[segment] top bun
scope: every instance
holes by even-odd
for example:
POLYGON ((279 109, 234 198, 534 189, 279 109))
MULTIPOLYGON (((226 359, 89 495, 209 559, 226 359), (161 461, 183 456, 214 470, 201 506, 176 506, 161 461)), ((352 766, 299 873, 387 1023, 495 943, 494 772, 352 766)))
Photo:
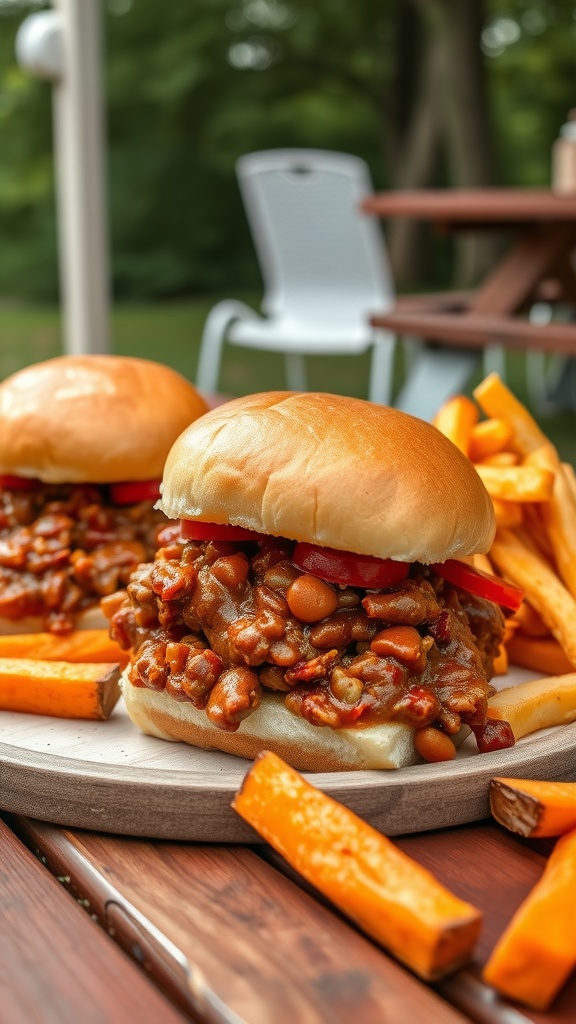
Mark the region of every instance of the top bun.
POLYGON ((238 399, 214 410, 189 427, 174 443, 166 463, 159 507, 171 518, 191 518, 213 523, 238 525, 261 532, 362 554, 428 564, 488 550, 496 528, 491 500, 471 462, 432 425, 397 410, 357 399, 321 393, 270 392, 238 399))
POLYGON ((56 358, 30 366, 12 375, 0 384, 0 473, 36 478, 48 483, 106 483, 118 481, 160 479, 169 448, 184 428, 208 409, 205 401, 187 380, 169 367, 147 360, 109 355, 70 355, 56 358))

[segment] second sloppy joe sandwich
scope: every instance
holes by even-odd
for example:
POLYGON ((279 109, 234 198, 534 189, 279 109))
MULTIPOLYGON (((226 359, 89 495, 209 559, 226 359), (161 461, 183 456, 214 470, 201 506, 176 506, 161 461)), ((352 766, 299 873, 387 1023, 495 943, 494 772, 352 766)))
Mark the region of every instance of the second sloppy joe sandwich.
POLYGON ((99 599, 127 583, 134 566, 155 556, 158 530, 167 520, 154 506, 166 457, 174 440, 190 422, 207 410, 206 404, 190 383, 170 368, 150 361, 109 355, 64 356, 26 367, 0 384, 0 632, 26 632, 44 629, 62 634, 77 626, 106 625, 99 608, 99 599))
POLYGON ((429 424, 395 410, 359 400, 325 394, 273 392, 238 399, 198 419, 173 445, 165 469, 159 506, 176 523, 165 530, 155 561, 139 567, 125 592, 108 599, 112 636, 132 652, 123 687, 130 716, 145 732, 253 758, 262 749, 272 749, 302 771, 400 767, 415 761, 415 734, 431 728, 448 742, 465 724, 475 733, 481 750, 514 742, 505 723, 495 729, 486 716, 493 660, 502 639, 504 618, 498 605, 508 601, 506 587, 476 573, 462 558, 489 549, 494 533, 493 505, 473 467, 454 445, 429 424))

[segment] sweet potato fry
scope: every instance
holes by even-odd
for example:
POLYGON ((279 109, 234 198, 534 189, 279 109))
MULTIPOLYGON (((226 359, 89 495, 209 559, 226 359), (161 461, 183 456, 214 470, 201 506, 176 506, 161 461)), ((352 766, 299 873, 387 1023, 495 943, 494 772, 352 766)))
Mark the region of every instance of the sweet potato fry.
POLYGON ((434 426, 449 438, 464 454, 468 455, 471 441, 472 431, 478 420, 478 410, 476 406, 470 399, 463 395, 458 395, 448 400, 438 411, 433 421, 434 426))
POLYGON ((487 416, 505 419, 511 427, 513 432, 513 447, 523 456, 543 446, 548 446, 555 451, 548 439, 539 428, 536 422, 529 412, 507 387, 496 373, 492 373, 477 386, 473 393, 479 405, 487 416))
POLYGON ((503 466, 513 466, 519 464, 522 458, 517 454, 509 451, 503 451, 479 460, 472 460, 482 465, 503 466))
POLYGON ((572 666, 576 667, 576 601, 558 578, 550 566, 515 533, 509 530, 498 531, 490 552, 490 557, 502 574, 524 590, 528 600, 540 615, 565 652, 572 666))
POLYGON ((552 497, 554 482, 554 474, 548 470, 524 465, 520 466, 505 467, 476 464, 476 469, 488 492, 493 499, 518 502, 536 502, 549 501, 552 497))
POLYGON ((117 663, 77 664, 67 662, 17 658, 0 658, 0 710, 22 712, 66 718, 108 719, 120 695, 119 683, 120 667, 117 663))
POLYGON ((509 687, 498 692, 488 699, 488 717, 493 720, 503 720, 509 723, 516 740, 541 729, 562 724, 567 724, 576 720, 576 672, 535 680, 509 687))
POLYGON ((511 831, 528 838, 542 838, 559 836, 576 829, 576 783, 523 780, 503 778, 493 778, 490 785, 490 799, 491 811, 496 820, 511 831))
POLYGON ((513 431, 507 420, 500 417, 493 417, 474 425, 471 435, 468 457, 474 462, 478 462, 503 451, 512 439, 513 431))
POLYGON ((71 662, 112 663, 117 662, 123 666, 127 664, 129 659, 128 652, 122 650, 116 642, 110 638, 107 629, 95 629, 93 630, 76 630, 61 636, 51 633, 9 634, 0 636, 0 658, 35 658, 49 661, 53 660, 71 662))
POLYGON ((483 973, 484 980, 505 995, 536 1009, 546 1010, 576 965, 576 953, 574 907, 576 888, 576 832, 570 832, 561 838, 550 856, 541 878, 514 916, 492 953, 483 973))
POLYGON ((570 673, 573 667, 558 641, 551 637, 539 637, 527 636, 518 631, 506 641, 506 646, 511 663, 547 675, 560 675, 570 673))
POLYGON ((233 803, 235 810, 305 878, 331 900, 359 926, 426 980, 440 978, 470 958, 480 928, 481 914, 447 890, 427 871, 399 850, 386 838, 347 809, 315 788, 274 754, 267 752, 256 759, 233 803))

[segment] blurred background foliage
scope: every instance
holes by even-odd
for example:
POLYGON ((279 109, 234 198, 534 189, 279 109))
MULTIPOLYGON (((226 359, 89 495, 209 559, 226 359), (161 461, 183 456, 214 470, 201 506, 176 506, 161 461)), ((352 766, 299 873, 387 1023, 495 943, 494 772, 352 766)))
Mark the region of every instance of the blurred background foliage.
MULTIPOLYGON (((234 161, 245 151, 284 146, 311 146, 355 152, 368 160, 376 186, 504 184, 547 185, 550 174, 550 149, 569 108, 576 104, 576 0, 316 0, 139 0, 103 0, 105 19, 109 199, 115 299, 135 301, 259 291, 259 277, 234 177, 234 161)), ((0 0, 0 297, 48 302, 58 298, 50 85, 24 76, 15 63, 13 39, 24 15, 45 5, 34 0, 0 0)), ((390 239, 400 286, 442 285, 455 274, 454 253, 441 244, 418 235, 390 239)), ((464 260, 463 279, 477 274, 483 259, 464 260)))

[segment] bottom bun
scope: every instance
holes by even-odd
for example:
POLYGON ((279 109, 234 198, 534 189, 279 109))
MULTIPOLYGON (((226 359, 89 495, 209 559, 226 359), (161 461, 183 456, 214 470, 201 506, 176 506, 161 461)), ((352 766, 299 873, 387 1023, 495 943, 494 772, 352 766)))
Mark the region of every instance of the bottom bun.
MULTIPOLYGON (((17 620, 13 620, 0 617, 0 635, 7 635, 46 632, 42 619, 38 617, 28 617, 17 620)), ((79 614, 76 618, 74 628, 82 630, 91 629, 108 629, 110 624, 102 612, 99 605, 95 605, 79 614)))
POLYGON ((166 740, 182 741, 207 750, 215 749, 253 760, 262 750, 271 750, 299 771, 320 772, 369 769, 393 769, 410 765, 420 760, 414 749, 412 728, 400 723, 380 724, 363 728, 334 729, 312 725, 286 708, 282 697, 266 694, 259 708, 244 721, 236 732, 225 732, 212 725, 205 712, 197 709, 190 703, 177 701, 165 692, 132 686, 125 671, 122 677, 121 686, 130 718, 143 732, 166 740))

